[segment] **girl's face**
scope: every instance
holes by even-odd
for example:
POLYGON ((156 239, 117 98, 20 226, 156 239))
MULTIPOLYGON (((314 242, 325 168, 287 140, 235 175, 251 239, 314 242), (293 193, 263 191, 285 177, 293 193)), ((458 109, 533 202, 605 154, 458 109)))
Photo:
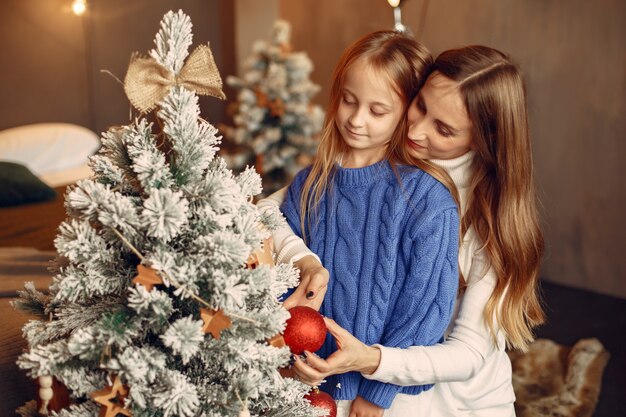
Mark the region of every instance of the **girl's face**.
POLYGON ((335 119, 335 123, 345 142, 350 149, 349 154, 344 156, 344 164, 356 161, 360 161, 363 166, 380 161, 384 155, 395 129, 403 116, 403 101, 385 76, 362 61, 358 59, 346 73, 345 83, 341 95, 340 103, 335 119))
POLYGON ((471 124, 462 98, 458 88, 458 83, 446 77, 437 71, 430 75, 422 89, 409 107, 407 114, 407 118, 409 126, 407 145, 412 156, 422 159, 452 159, 462 155, 469 151, 472 145, 471 124))

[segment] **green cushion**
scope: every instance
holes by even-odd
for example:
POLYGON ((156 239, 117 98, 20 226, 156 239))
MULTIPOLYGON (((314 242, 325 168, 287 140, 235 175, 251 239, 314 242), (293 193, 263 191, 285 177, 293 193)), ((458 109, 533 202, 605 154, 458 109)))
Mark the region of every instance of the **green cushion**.
POLYGON ((56 197, 56 192, 37 177, 26 167, 20 164, 11 162, 0 161, 0 207, 14 206, 27 203, 51 200, 56 197))

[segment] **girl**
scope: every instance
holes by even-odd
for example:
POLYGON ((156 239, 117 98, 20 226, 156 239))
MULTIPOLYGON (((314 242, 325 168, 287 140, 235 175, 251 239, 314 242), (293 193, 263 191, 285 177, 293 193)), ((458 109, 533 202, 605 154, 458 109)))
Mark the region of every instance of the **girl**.
MULTIPOLYGON (((544 321, 537 294, 539 265, 543 250, 543 239, 538 223, 524 85, 520 71, 499 51, 484 46, 471 46, 444 52, 436 59, 432 73, 408 112, 409 132, 405 150, 411 157, 430 160, 431 164, 446 170, 458 189, 462 211, 461 232, 463 237, 459 260, 464 285, 456 306, 453 324, 448 328, 446 342, 433 346, 414 346, 408 349, 365 345, 331 320, 326 322, 341 349, 324 361, 311 354, 305 362, 298 359, 294 367, 303 381, 315 384, 330 374, 359 370, 366 378, 401 385, 437 383, 434 390, 431 416, 514 416, 511 364, 505 352, 506 345, 524 350, 533 338, 531 329, 544 321)), ((293 243, 292 253, 306 254, 305 248, 296 249, 293 243)))
MULTIPOLYGON (((389 346, 433 345, 441 340, 452 311, 458 283, 458 213, 453 199, 445 187, 425 172, 402 164, 400 149, 405 141, 405 110, 418 90, 429 62, 429 53, 416 42, 398 33, 388 31, 372 33, 358 40, 344 52, 335 70, 329 109, 316 161, 293 179, 281 208, 295 234, 305 238, 331 274, 322 314, 334 319, 366 344, 380 343, 389 346)), ((330 376, 322 387, 337 400, 346 400, 339 406, 362 414, 361 409, 375 410, 378 415, 391 406, 388 416, 403 416, 430 397, 430 385, 400 386, 362 378, 358 372, 330 376)), ((330 336, 320 351, 321 356, 328 356, 335 348, 330 336)))

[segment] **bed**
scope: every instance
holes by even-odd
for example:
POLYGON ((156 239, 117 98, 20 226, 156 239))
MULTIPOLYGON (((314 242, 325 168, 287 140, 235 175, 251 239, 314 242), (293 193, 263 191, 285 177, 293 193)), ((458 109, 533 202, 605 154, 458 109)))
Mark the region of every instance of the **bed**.
MULTIPOLYGON (((39 186, 54 190, 56 196, 49 198, 53 193, 49 191, 48 198, 42 199, 34 198, 31 202, 28 195, 20 195, 21 200, 14 204, 11 200, 0 209, 0 247, 28 247, 44 250, 54 250, 53 243, 57 228, 65 216, 63 204, 65 191, 68 185, 89 176, 91 172, 87 164, 89 156, 97 150, 100 144, 98 136, 90 130, 77 125, 62 123, 43 123, 18 127, 0 131, 0 159, 3 163, 20 164, 24 170, 29 170, 33 178, 25 180, 34 182, 41 180, 39 186)), ((27 188, 31 186, 30 182, 22 187, 23 193, 28 194, 27 188)), ((23 183, 18 183, 15 187, 20 187, 23 183)))
MULTIPOLYGON (((15 204, 10 202, 0 207, 0 318, 0 373, 3 377, 0 383, 0 415, 15 415, 13 410, 36 397, 36 387, 32 380, 14 363, 26 345, 21 333, 21 328, 29 317, 13 309, 10 303, 17 291, 23 289, 25 281, 33 281, 38 289, 45 291, 52 280, 48 268, 55 255, 54 242, 58 227, 65 218, 64 199, 66 188, 80 179, 91 176, 91 172, 87 164, 89 158, 100 146, 99 138, 93 131, 80 126, 63 123, 45 123, 18 127, 0 131, 0 162, 10 167, 16 166, 28 176, 29 188, 31 183, 47 190, 46 198, 34 198, 39 201, 20 201, 15 204)), ((12 181, 10 168, 8 177, 0 177, 0 187, 6 188, 8 183, 21 185, 12 181)), ((29 200, 28 191, 19 194, 29 200)))

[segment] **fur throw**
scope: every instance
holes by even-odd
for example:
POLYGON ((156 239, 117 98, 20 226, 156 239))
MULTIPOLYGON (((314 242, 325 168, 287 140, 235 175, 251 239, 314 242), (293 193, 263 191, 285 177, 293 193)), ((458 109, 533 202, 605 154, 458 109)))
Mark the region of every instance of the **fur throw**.
POLYGON ((516 396, 515 408, 518 417, 590 417, 594 412, 600 392, 603 372, 610 355, 596 338, 579 340, 572 348, 563 346, 546 339, 539 339, 529 346, 529 352, 509 352, 513 368, 513 383, 516 396))

